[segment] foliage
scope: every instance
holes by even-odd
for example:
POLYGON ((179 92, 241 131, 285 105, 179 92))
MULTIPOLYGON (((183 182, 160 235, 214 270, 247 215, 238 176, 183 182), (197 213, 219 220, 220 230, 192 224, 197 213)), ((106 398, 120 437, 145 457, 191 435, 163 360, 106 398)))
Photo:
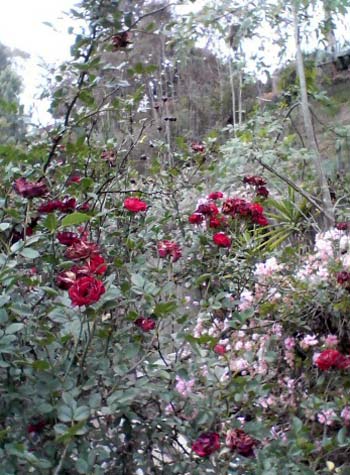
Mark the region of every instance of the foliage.
POLYGON ((347 473, 350 417, 348 386, 350 328, 348 324, 350 274, 348 222, 338 223, 338 228, 319 233, 320 204, 312 192, 314 185, 308 152, 302 145, 302 137, 285 127, 289 118, 284 109, 258 112, 238 128, 208 133, 203 142, 192 142, 191 134, 173 139, 167 135, 150 141, 152 121, 142 110, 151 63, 132 63, 133 73, 126 77, 132 50, 149 31, 138 28, 166 7, 162 5, 84 0, 71 14, 87 23, 72 48, 73 60, 62 66, 53 91, 52 109, 57 119, 47 138, 37 133, 18 145, 2 144, 0 150, 2 168, 0 230, 0 367, 1 377, 0 474, 193 474, 246 475, 347 473), (106 56, 115 56, 120 78, 104 70, 106 56), (148 144, 149 161, 141 173, 136 159, 148 144), (118 133, 112 138, 108 129, 112 121, 118 124, 118 133))

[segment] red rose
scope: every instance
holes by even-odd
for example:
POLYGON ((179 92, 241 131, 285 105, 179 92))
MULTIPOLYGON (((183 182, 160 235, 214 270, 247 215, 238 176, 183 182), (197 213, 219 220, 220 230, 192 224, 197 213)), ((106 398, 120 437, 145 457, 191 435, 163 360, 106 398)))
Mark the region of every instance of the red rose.
POLYGON ((81 240, 79 241, 74 243, 66 249, 65 253, 65 257, 66 257, 73 260, 85 259, 89 257, 93 254, 97 254, 98 252, 98 248, 97 244, 86 242, 81 240))
POLYGON ((215 200, 222 198, 223 198, 223 193, 219 191, 220 192, 212 192, 208 195, 208 199, 215 200))
POLYGON ((102 256, 98 254, 92 254, 89 259, 87 263, 87 265, 91 273, 99 275, 103 275, 106 272, 107 268, 106 262, 102 256))
POLYGON ((227 351, 226 346, 221 344, 216 344, 213 349, 215 353, 219 354, 220 355, 224 355, 227 351))
POLYGON ((202 214, 198 213, 193 213, 193 214, 189 216, 188 221, 192 224, 201 224, 204 220, 204 216, 202 214))
POLYGON ((260 225, 261 226, 267 226, 269 223, 267 219, 264 215, 256 215, 252 217, 252 221, 256 224, 260 225))
POLYGON ((72 286, 68 289, 69 296, 74 306, 79 306, 90 305, 98 301, 103 293, 105 292, 105 288, 102 282, 93 277, 87 276, 86 277, 82 277, 76 280, 72 286))
POLYGON ((148 332, 154 329, 156 325, 155 319, 149 318, 140 317, 134 321, 135 326, 136 325, 145 332, 148 332))
POLYGON ((45 195, 48 191, 46 184, 42 182, 29 182, 24 178, 20 178, 15 180, 14 189, 16 193, 26 198, 30 198, 39 197, 45 195))
POLYGON ((176 243, 171 241, 165 240, 166 241, 162 241, 158 242, 157 246, 159 257, 163 258, 171 255, 173 262, 175 262, 182 256, 182 252, 180 246, 176 243))
POLYGON ((71 246, 72 244, 80 242, 80 239, 76 233, 64 231, 62 232, 57 233, 57 238, 61 245, 71 246))
POLYGON ((214 432, 206 432, 202 433, 192 445, 192 449, 195 453, 201 457, 206 457, 210 455, 216 451, 220 449, 220 437, 218 433, 214 432))
POLYGON ((213 238, 213 242, 220 247, 222 247, 229 248, 231 245, 231 240, 225 233, 221 232, 214 234, 213 238))
POLYGON ((124 208, 131 212, 136 213, 144 211, 147 209, 147 204, 143 201, 138 198, 131 197, 124 199, 124 208))
POLYGON ((227 432, 226 439, 226 445, 232 450, 236 450, 240 455, 247 456, 253 455, 253 448, 257 445, 258 441, 247 434, 243 430, 239 429, 233 429, 227 432))
POLYGON ((350 362, 349 358, 345 356, 338 351, 334 349, 328 349, 323 351, 322 351, 315 361, 316 366, 321 370, 325 371, 331 368, 344 369, 348 368, 350 366, 350 362))

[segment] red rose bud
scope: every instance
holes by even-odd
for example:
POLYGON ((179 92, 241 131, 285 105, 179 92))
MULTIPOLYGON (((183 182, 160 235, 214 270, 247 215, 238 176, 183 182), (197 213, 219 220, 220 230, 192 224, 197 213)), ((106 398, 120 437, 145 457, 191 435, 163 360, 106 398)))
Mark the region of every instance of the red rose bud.
POLYGON ((42 182, 29 182, 24 178, 20 178, 15 180, 14 189, 16 193, 26 198, 40 197, 44 195, 48 192, 47 185, 42 182))
POLYGON ((258 441, 247 434, 243 430, 239 429, 233 429, 229 430, 226 436, 226 444, 231 450, 235 450, 239 454, 247 457, 253 455, 253 449, 258 443, 258 441))
POLYGON ((189 216, 188 221, 192 224, 201 224, 204 220, 204 216, 202 214, 198 213, 193 213, 193 214, 189 216))
POLYGON ((154 329, 156 325, 155 319, 149 318, 140 317, 134 321, 134 324, 139 327, 139 328, 145 332, 148 332, 154 329))
POLYGON ((223 193, 221 192, 212 192, 208 195, 208 199, 213 200, 217 200, 223 198, 223 193))
POLYGON ((69 288, 68 293, 73 305, 76 306, 83 306, 90 305, 97 302, 105 291, 105 288, 102 282, 93 277, 87 276, 86 277, 82 277, 76 280, 73 285, 69 288))
POLYGON ((213 241, 217 246, 222 247, 229 248, 231 245, 231 240, 225 233, 222 232, 214 234, 213 239, 213 241))
POLYGON ((220 449, 220 437, 218 433, 214 432, 206 432, 202 433, 192 445, 192 449, 195 453, 201 457, 207 457, 216 451, 220 449))
POLYGON ((157 246, 158 252, 159 257, 164 258, 168 256, 172 257, 173 262, 175 262, 182 256, 182 252, 180 247, 177 243, 170 241, 164 240, 166 241, 162 241, 158 242, 157 246))
POLYGON ((71 246, 72 244, 79 243, 80 241, 80 239, 76 233, 64 231, 62 232, 57 233, 57 236, 56 236, 61 245, 71 246))
POLYGON ((226 346, 221 344, 216 344, 213 349, 214 352, 220 355, 224 355, 227 351, 226 346))
POLYGON ((124 199, 124 208, 131 212, 136 213, 144 211, 148 210, 147 209, 147 204, 143 201, 138 198, 131 197, 124 199))

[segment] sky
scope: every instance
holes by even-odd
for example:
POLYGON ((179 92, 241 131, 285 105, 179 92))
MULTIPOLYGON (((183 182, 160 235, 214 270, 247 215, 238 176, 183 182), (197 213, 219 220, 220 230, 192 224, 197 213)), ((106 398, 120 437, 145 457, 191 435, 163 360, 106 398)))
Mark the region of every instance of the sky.
POLYGON ((69 19, 65 18, 62 12, 69 11, 78 0, 1 0, 2 5, 0 17, 0 42, 12 48, 18 48, 30 54, 30 58, 25 61, 18 61, 18 72, 24 77, 25 89, 21 98, 27 111, 33 105, 34 120, 46 122, 51 118, 46 112, 49 105, 48 101, 43 101, 38 99, 40 92, 37 88, 41 81, 43 71, 40 65, 43 61, 47 63, 60 63, 65 60, 69 59, 70 46, 73 42, 73 37, 68 34, 69 19), (54 24, 55 29, 50 28, 44 24, 45 20, 54 24))

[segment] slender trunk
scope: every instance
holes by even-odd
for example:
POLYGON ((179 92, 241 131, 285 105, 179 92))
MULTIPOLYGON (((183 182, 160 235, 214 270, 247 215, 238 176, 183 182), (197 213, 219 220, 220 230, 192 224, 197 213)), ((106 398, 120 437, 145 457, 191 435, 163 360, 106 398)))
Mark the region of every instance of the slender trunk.
POLYGON ((240 126, 242 123, 242 114, 243 116, 242 107, 242 95, 243 81, 242 70, 240 70, 239 73, 239 80, 238 99, 238 103, 239 115, 238 120, 240 126))
POLYGON ((322 160, 317 144, 312 122, 308 99, 304 65, 300 41, 298 17, 297 1, 293 0, 292 4, 293 12, 294 36, 296 52, 296 62, 300 88, 301 101, 301 105, 306 136, 309 148, 313 155, 315 170, 322 195, 324 218, 324 225, 327 227, 334 224, 334 212, 329 189, 326 176, 323 169, 322 160))
POLYGON ((231 89, 232 109, 232 119, 233 133, 235 136, 236 116, 236 105, 235 92, 233 76, 232 61, 230 57, 229 62, 229 67, 230 83, 231 89))

